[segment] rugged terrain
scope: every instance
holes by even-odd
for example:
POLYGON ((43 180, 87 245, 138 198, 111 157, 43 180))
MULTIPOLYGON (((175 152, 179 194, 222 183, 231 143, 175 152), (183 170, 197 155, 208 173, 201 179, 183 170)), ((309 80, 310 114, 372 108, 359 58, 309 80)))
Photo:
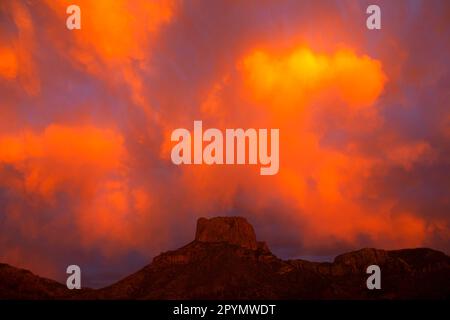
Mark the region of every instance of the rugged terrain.
POLYGON ((0 299, 205 299, 414 299, 418 298, 433 299, 450 298, 450 257, 441 252, 426 248, 408 249, 389 251, 367 248, 337 256, 332 263, 321 263, 302 260, 282 260, 273 255, 265 243, 257 241, 253 227, 242 217, 218 217, 210 219, 202 218, 198 220, 196 236, 194 241, 179 249, 163 253, 153 259, 153 262, 137 272, 110 286, 97 290, 79 290, 75 292, 67 290, 65 286, 54 281, 38 277, 27 271, 0 264, 0 299), (366 286, 366 267, 373 264, 379 265, 381 269, 381 290, 368 290, 366 286))

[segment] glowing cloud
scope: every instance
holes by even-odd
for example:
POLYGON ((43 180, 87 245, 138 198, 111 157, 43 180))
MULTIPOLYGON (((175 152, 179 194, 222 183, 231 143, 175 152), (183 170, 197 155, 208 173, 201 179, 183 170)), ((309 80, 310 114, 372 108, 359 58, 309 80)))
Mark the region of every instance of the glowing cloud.
POLYGON ((303 47, 281 56, 272 56, 262 51, 256 51, 243 59, 243 65, 247 76, 247 80, 256 98, 270 101, 278 108, 288 108, 299 107, 316 95, 320 95, 328 91, 335 91, 340 98, 349 106, 356 108, 371 105, 382 91, 386 78, 381 69, 381 63, 367 56, 358 57, 352 50, 340 50, 332 55, 316 54, 307 47, 303 47))
POLYGON ((67 265, 79 260, 86 273, 101 270, 107 263, 114 273, 104 286, 137 269, 159 252, 190 242, 198 216, 242 215, 255 225, 259 239, 266 240, 275 253, 286 258, 302 255, 333 255, 365 246, 384 248, 428 246, 448 252, 450 242, 448 189, 450 122, 448 102, 450 45, 443 40, 450 34, 447 3, 434 3, 417 10, 407 2, 387 1, 382 3, 387 12, 405 14, 405 19, 385 14, 382 32, 366 31, 364 7, 354 2, 261 1, 257 2, 212 1, 80 0, 82 30, 66 30, 67 0, 32 2, 8 0, 0 2, 0 261, 28 268, 38 273, 64 280, 67 265), (280 128, 279 171, 275 176, 261 176, 256 166, 174 166, 170 159, 170 133, 177 128, 190 128, 195 119, 201 120, 206 128, 280 128))

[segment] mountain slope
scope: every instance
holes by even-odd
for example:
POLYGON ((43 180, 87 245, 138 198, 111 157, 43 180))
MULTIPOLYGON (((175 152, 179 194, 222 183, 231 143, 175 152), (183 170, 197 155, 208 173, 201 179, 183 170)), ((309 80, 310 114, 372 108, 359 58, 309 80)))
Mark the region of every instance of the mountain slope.
POLYGON ((209 219, 199 218, 195 240, 180 249, 163 253, 153 259, 152 263, 139 271, 108 287, 97 290, 68 291, 62 284, 33 275, 29 272, 0 264, 0 299, 180 299, 414 299, 418 298, 435 299, 450 298, 450 257, 441 252, 426 248, 408 249, 390 251, 367 248, 337 256, 332 263, 321 263, 302 260, 291 260, 283 261, 272 254, 265 243, 257 241, 253 228, 245 219, 237 217, 220 217, 209 219), (379 265, 381 269, 381 290, 368 290, 366 286, 366 267, 373 264, 379 265))
POLYGON ((333 263, 318 263, 301 260, 284 261, 274 256, 263 242, 257 242, 252 226, 243 218, 229 218, 199 219, 197 228, 196 239, 189 244, 177 250, 164 253, 156 257, 150 265, 111 286, 88 294, 85 298, 123 299, 312 299, 433 298, 450 298, 450 257, 440 252, 429 249, 410 249, 391 251, 372 249, 364 249, 337 256, 333 263), (368 290, 366 286, 366 267, 373 264, 379 265, 382 273, 382 290, 368 290))
POLYGON ((37 276, 30 272, 30 271, 13 267, 6 264, 0 264, 0 300, 11 299, 11 300, 18 299, 28 299, 32 300, 39 299, 52 299, 66 297, 70 296, 72 293, 68 290, 66 286, 55 281, 37 276))

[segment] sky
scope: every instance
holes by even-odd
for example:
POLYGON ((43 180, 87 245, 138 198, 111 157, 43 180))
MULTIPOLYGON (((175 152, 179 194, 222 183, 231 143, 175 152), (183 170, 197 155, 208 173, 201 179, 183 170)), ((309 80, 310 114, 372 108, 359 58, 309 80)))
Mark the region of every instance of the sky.
POLYGON ((450 3, 446 1, 331 1, 257 0, 233 1, 141 1, 75 0, 81 9, 81 30, 67 30, 66 0, 19 1, 4 0, 0 2, 0 262, 28 269, 38 274, 65 282, 67 265, 74 264, 81 266, 83 286, 98 287, 108 285, 148 264, 160 252, 178 248, 194 239, 196 220, 200 217, 243 215, 254 226, 258 239, 266 241, 273 252, 283 258, 309 257, 317 260, 364 247, 388 249, 428 247, 450 253, 450 66, 450 3), (171 161, 171 132, 178 127, 192 130, 194 120, 203 120, 203 128, 280 128, 280 167, 277 175, 261 177, 258 165, 174 165, 171 161), (381 30, 366 29, 367 5, 377 3, 381 9, 381 30))

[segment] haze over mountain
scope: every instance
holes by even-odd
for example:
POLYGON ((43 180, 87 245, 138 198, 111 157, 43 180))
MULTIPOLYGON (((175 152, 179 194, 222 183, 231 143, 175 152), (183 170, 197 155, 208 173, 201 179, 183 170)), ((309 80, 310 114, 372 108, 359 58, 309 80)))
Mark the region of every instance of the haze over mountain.
POLYGON ((137 272, 110 286, 97 290, 86 289, 70 291, 63 285, 55 281, 39 277, 26 270, 18 269, 4 264, 0 265, 0 299, 413 299, 418 298, 437 299, 450 298, 450 257, 441 252, 426 248, 406 249, 389 251, 367 248, 337 256, 332 263, 326 262, 311 262, 303 260, 281 260, 271 253, 266 243, 257 241, 253 227, 242 217, 217 217, 209 219, 200 218, 197 223, 195 240, 179 249, 162 253, 153 259, 153 262, 137 272), (368 290, 366 286, 366 267, 373 264, 379 265, 381 269, 381 290, 368 290))

